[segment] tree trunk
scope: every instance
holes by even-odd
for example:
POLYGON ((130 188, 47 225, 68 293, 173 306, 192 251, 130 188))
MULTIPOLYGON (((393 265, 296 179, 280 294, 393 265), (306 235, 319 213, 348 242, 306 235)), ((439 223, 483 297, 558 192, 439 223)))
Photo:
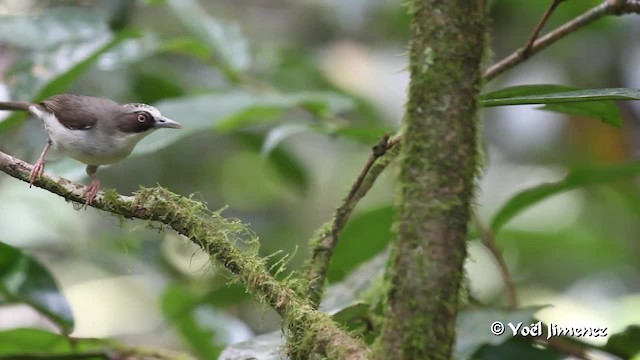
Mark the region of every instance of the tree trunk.
POLYGON ((388 275, 387 311, 376 355, 382 359, 449 359, 452 355, 460 285, 463 278, 463 266, 466 255, 466 235, 474 189, 474 177, 477 169, 477 128, 479 104, 478 97, 482 82, 481 65, 486 45, 486 8, 484 0, 411 0, 409 4, 412 21, 411 27, 410 72, 411 78, 400 160, 398 215, 396 226, 397 236, 388 275))

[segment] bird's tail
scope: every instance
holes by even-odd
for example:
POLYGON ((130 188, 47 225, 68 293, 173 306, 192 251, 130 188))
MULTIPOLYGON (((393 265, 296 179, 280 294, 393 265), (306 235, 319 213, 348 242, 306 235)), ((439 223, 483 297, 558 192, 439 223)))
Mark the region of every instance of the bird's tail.
POLYGON ((30 106, 34 104, 27 102, 14 101, 10 101, 4 102, 0 101, 0 110, 17 111, 28 111, 30 106))

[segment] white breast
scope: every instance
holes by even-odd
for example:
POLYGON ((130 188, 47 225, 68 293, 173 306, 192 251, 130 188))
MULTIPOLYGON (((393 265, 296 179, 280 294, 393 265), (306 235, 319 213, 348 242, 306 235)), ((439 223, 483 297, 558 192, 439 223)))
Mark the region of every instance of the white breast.
POLYGON ((74 159, 89 165, 102 165, 111 164, 121 160, 130 154, 137 143, 143 138, 151 132, 151 130, 143 133, 127 134, 118 131, 114 132, 101 131, 100 124, 96 124, 93 128, 76 130, 67 128, 58 121, 54 114, 40 109, 36 106, 30 106, 29 111, 34 115, 43 120, 45 128, 54 148, 55 149, 74 159))

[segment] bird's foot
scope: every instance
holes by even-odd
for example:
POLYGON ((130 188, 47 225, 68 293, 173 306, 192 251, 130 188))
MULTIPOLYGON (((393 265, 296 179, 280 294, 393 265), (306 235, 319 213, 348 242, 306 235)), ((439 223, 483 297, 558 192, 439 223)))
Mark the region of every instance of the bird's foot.
POLYGON ((97 179, 93 179, 91 183, 85 190, 82 194, 82 196, 85 196, 86 200, 86 205, 92 205, 92 203, 96 196, 100 188, 100 181, 97 179))
POLYGON ((45 165, 45 163, 44 159, 40 158, 34 165, 32 168, 29 178, 29 182, 30 186, 31 187, 36 178, 40 177, 43 173, 45 165))

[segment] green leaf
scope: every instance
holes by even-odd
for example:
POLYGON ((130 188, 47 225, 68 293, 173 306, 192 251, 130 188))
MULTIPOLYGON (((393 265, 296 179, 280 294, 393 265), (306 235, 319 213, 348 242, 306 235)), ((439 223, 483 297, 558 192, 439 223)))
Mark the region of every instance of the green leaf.
POLYGON ((335 250, 330 266, 328 275, 329 281, 335 281, 341 279, 358 265, 373 257, 384 249, 393 237, 392 229, 392 225, 394 217, 394 210, 392 206, 388 205, 380 208, 364 211, 355 214, 345 227, 335 250))
POLYGON ((333 313, 360 302, 365 302, 371 304, 378 304, 381 300, 382 293, 379 291, 371 291, 380 285, 383 278, 385 266, 388 260, 389 255, 389 251, 383 251, 371 259, 363 263, 356 268, 346 277, 341 281, 330 285, 326 291, 320 307, 323 312, 333 313))
POLYGON ((0 242, 0 294, 9 302, 17 302, 27 304, 59 326, 65 333, 69 333, 73 330, 74 322, 70 306, 63 294, 59 289, 52 275, 37 260, 18 249, 7 244, 0 242))
POLYGON ((475 359, 474 354, 480 347, 486 344, 491 345, 499 345, 513 338, 513 333, 509 324, 517 328, 520 323, 524 326, 530 326, 535 323, 532 316, 543 307, 529 307, 514 311, 498 309, 481 309, 465 310, 460 313, 457 320, 457 332, 455 350, 457 359, 463 360, 470 359, 475 359), (494 335, 491 330, 494 323, 498 322, 503 326, 504 332, 500 335, 494 335))
MULTIPOLYGON (((274 168, 281 178, 297 188, 299 191, 304 192, 308 190, 310 183, 309 175, 305 166, 296 156, 294 153, 282 147, 277 147, 268 155, 267 160, 274 168)), ((241 141, 247 146, 257 152, 261 149, 264 139, 261 135, 245 132, 235 134, 235 137, 241 141)))
MULTIPOLYGON (((68 63, 62 64, 57 60, 57 65, 62 65, 56 68, 50 67, 48 71, 53 71, 56 75, 45 80, 36 98, 41 99, 57 94, 66 90, 78 77, 92 66, 100 57, 104 53, 111 49, 124 40, 138 35, 137 33, 128 31, 118 33, 114 38, 110 36, 111 40, 107 41, 101 46, 92 51, 88 48, 84 48, 76 47, 76 53, 79 56, 70 58, 68 63)), ((61 53, 55 56, 62 56, 61 53)), ((63 52, 64 48, 59 50, 63 52)))
POLYGON ((51 356, 70 353, 73 354, 79 354, 86 351, 102 349, 105 345, 102 340, 96 339, 75 339, 72 341, 65 336, 45 331, 45 330, 25 328, 0 331, 0 356, 11 359, 15 356, 27 354, 34 355, 34 359, 39 352, 44 356, 51 356))
POLYGON ((566 359, 565 355, 555 351, 550 348, 540 348, 532 340, 519 337, 514 337, 498 345, 484 345, 474 354, 473 359, 476 360, 500 360, 507 359, 530 360, 557 360, 566 359))
POLYGON ((283 346, 284 344, 281 331, 274 331, 269 333, 258 336, 246 341, 230 345, 224 349, 217 360, 231 360, 248 359, 271 360, 283 360, 283 346))
POLYGON ((234 79, 238 79, 241 73, 249 68, 251 64, 251 59, 248 42, 242 34, 237 24, 225 23, 218 19, 210 15, 200 6, 196 0, 169 0, 168 5, 173 11, 180 22, 195 36, 206 44, 210 51, 217 55, 220 61, 221 68, 226 75, 234 79))
POLYGON ((597 118, 606 123, 618 127, 622 125, 623 120, 617 107, 612 101, 592 101, 594 102, 571 103, 562 103, 548 104, 537 109, 562 113, 573 116, 597 118))
POLYGON ((258 94, 242 90, 233 90, 231 91, 165 100, 155 104, 163 114, 177 121, 181 122, 184 128, 178 131, 169 131, 157 132, 141 142, 134 151, 136 155, 154 152, 192 134, 208 129, 214 129, 220 132, 233 132, 251 125, 268 124, 280 119, 283 112, 298 107, 302 103, 311 99, 318 102, 326 98, 328 111, 332 114, 344 110, 345 101, 335 101, 336 97, 332 94, 312 93, 297 93, 285 95, 273 94, 258 94))
POLYGON ((179 54, 188 55, 200 60, 205 61, 209 60, 210 58, 209 50, 204 42, 194 38, 190 37, 180 37, 167 40, 161 45, 161 50, 164 51, 171 52, 179 54))
MULTIPOLYGON (((220 327, 216 327, 215 322, 207 322, 204 316, 197 315, 199 308, 193 305, 201 303, 201 298, 194 296, 186 289, 176 284, 173 284, 167 288, 162 297, 161 307, 164 315, 172 324, 180 334, 184 340, 198 356, 198 358, 209 359, 215 359, 220 353, 223 348, 217 339, 217 334, 220 327)), ((214 321, 220 322, 225 319, 221 318, 214 321)))
MULTIPOLYGON (((64 91, 84 72, 98 60, 101 55, 135 34, 131 32, 121 32, 115 36, 109 32, 105 17, 94 11, 72 8, 50 10, 40 17, 0 17, 0 41, 15 37, 15 41, 24 40, 22 46, 31 48, 12 68, 7 77, 7 82, 12 84, 11 92, 13 99, 22 99, 39 100, 64 91), (28 26, 30 30, 22 35, 18 34, 28 26)), ((0 132, 20 124, 26 117, 26 113, 15 112, 0 123, 0 132)))
POLYGON ((110 33, 105 13, 84 7, 56 7, 47 10, 37 17, 23 15, 19 16, 0 16, 0 42, 22 48, 37 50, 55 49, 73 43, 84 43, 89 41, 103 39, 105 35, 110 33))
POLYGON ((267 156, 286 138, 299 133, 306 132, 310 130, 310 126, 302 124, 284 124, 276 127, 270 130, 267 134, 264 141, 260 152, 263 156, 267 156))
POLYGON ((640 162, 629 162, 620 164, 589 167, 580 167, 571 169, 564 179, 560 181, 543 184, 523 191, 517 194, 507 201, 496 213, 491 222, 491 229, 495 234, 511 219, 529 207, 543 200, 556 194, 586 186, 606 183, 639 175, 640 173, 640 162))
POLYGON ((604 347, 604 351, 610 352, 621 358, 630 359, 640 353, 640 326, 636 325, 630 325, 623 332, 611 335, 604 347))
POLYGON ((358 301, 335 312, 332 315, 333 320, 342 325, 345 326, 351 322, 358 321, 368 316, 370 309, 370 305, 364 302, 358 301))
POLYGON ((486 94, 481 97, 481 104, 486 107, 531 104, 546 104, 541 110, 555 111, 572 115, 596 117, 607 123, 617 126, 622 124, 620 113, 613 100, 640 100, 640 89, 619 88, 587 89, 580 90, 574 87, 544 84, 542 85, 527 85, 511 87, 486 94))
POLYGON ((148 58, 161 52, 170 51, 167 47, 166 43, 161 41, 156 34, 147 32, 141 34, 137 34, 133 32, 122 32, 121 35, 140 35, 133 38, 128 38, 114 46, 107 51, 101 54, 97 62, 101 70, 112 70, 121 68, 136 64, 148 58))
POLYGON ((622 88, 609 88, 577 90, 573 87, 558 85, 526 85, 503 89, 490 93, 481 96, 482 105, 486 107, 513 105, 536 104, 563 103, 610 100, 640 100, 640 90, 636 89, 622 88))

